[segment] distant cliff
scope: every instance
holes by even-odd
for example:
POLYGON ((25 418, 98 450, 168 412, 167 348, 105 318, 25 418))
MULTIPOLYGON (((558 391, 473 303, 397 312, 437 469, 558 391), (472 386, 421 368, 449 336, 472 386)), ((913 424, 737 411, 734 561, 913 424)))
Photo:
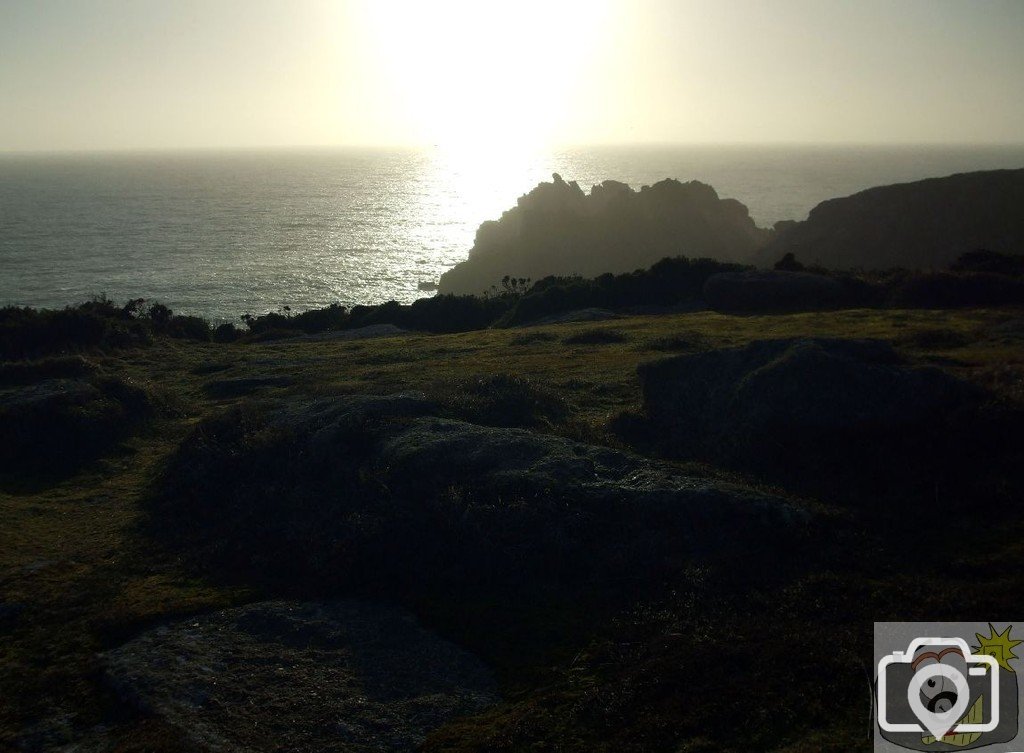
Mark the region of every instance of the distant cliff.
POLYGON ((537 279, 551 274, 594 276, 607 272, 623 272, 646 267, 667 256, 710 257, 726 261, 748 261, 766 243, 771 232, 757 227, 743 204, 733 199, 720 199, 712 187, 695 181, 686 183, 668 179, 636 191, 623 183, 609 180, 593 187, 589 196, 574 182, 566 182, 556 174, 551 183, 542 183, 518 200, 516 207, 503 213, 501 220, 484 222, 477 231, 475 244, 468 259, 441 276, 439 292, 479 294, 498 284, 505 275, 537 279))
POLYGON ((861 268, 874 269, 897 267, 933 269, 946 267, 963 253, 981 248, 1008 254, 1024 254, 1024 169, 975 172, 869 189, 847 197, 828 200, 815 207, 806 221, 778 223, 773 239, 757 254, 758 265, 769 266, 790 251, 802 262, 837 269, 861 268))

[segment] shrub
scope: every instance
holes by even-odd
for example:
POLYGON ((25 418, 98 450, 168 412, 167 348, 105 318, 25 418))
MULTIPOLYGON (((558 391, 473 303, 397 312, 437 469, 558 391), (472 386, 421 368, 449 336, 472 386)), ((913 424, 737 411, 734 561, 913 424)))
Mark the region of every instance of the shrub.
POLYGON ((562 422, 569 416, 568 406, 557 392, 538 382, 527 378, 506 373, 481 376, 458 381, 436 391, 435 396, 449 411, 461 419, 488 425, 526 428, 551 425, 562 422))
POLYGON ((173 314, 172 310, 166 306, 160 303, 154 303, 149 308, 146 314, 152 324, 154 330, 158 332, 162 332, 166 330, 172 318, 173 314))
POLYGON ((254 316, 248 313, 241 316, 242 321, 245 323, 249 331, 254 334, 259 334, 271 330, 298 329, 293 324, 290 317, 287 314, 279 312, 269 312, 262 315, 254 316))
POLYGON ((293 316, 288 322, 289 326, 297 328, 306 333, 314 333, 341 329, 345 327, 349 320, 349 313, 347 308, 336 303, 321 309, 312 309, 293 316))
POLYGON ((206 342, 211 339, 211 329, 209 324, 206 320, 196 316, 175 315, 167 322, 166 334, 172 338, 192 340, 206 342))
POLYGON ((149 339, 149 327, 145 321, 133 317, 131 313, 115 306, 104 297, 80 305, 57 310, 8 307, 0 309, 0 359, 25 359, 63 352, 77 352, 95 348, 121 348, 146 343, 149 339))
POLYGON ((507 311, 510 304, 507 298, 483 298, 472 296, 439 295, 429 298, 419 299, 406 309, 402 310, 395 324, 409 328, 439 333, 450 333, 484 329, 492 324, 507 311))
POLYGON ((704 258, 692 259, 681 256, 660 260, 648 269, 617 275, 605 274, 593 279, 584 279, 580 277, 547 277, 536 282, 514 305, 500 323, 507 326, 529 322, 542 317, 575 309, 592 307, 619 308, 638 306, 664 306, 703 302, 703 286, 708 277, 719 272, 744 270, 743 266, 704 258))
POLYGON ((795 255, 791 252, 784 255, 779 261, 774 264, 773 269, 781 271, 803 271, 807 268, 803 264, 796 260, 795 255))
POLYGON ((985 306, 1024 305, 1024 280, 999 274, 976 272, 939 272, 933 273, 913 274, 905 278, 894 281, 892 288, 892 304, 902 307, 937 308, 951 308, 975 306, 985 306))
POLYGON ((1024 276, 1024 256, 1004 254, 984 249, 966 252, 950 265, 950 270, 956 272, 975 272, 997 274, 1013 276, 1024 276))
POLYGON ((228 343, 237 341, 243 334, 241 330, 236 327, 233 323, 228 322, 217 326, 214 330, 212 337, 213 341, 219 343, 228 343))
POLYGON ((828 273, 840 282, 842 290, 839 298, 841 306, 845 308, 869 308, 883 306, 886 302, 888 294, 888 287, 876 280, 872 280, 858 274, 828 273))
POLYGON ((408 306, 403 306, 394 301, 376 306, 357 306, 352 309, 348 327, 359 327, 386 323, 409 329, 440 333, 451 333, 483 329, 494 323, 509 308, 508 298, 479 297, 467 295, 439 295, 420 299, 408 306))

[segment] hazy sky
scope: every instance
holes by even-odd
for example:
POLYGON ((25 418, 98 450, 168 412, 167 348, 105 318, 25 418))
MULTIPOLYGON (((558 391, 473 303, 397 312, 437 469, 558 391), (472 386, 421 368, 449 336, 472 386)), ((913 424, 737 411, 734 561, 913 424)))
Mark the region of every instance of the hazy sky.
POLYGON ((506 144, 511 145, 655 142, 1024 142, 1024 0, 849 0, 707 0, 516 0, 512 1, 262 0, 0 0, 0 150, 37 150, 259 146, 272 145, 506 144))

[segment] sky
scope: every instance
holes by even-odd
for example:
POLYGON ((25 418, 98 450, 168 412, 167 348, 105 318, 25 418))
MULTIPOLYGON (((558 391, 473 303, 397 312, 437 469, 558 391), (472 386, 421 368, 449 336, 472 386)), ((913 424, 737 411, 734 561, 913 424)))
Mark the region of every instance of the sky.
POLYGON ((656 143, 1024 143, 1024 0, 707 0, 415 0, 0 0, 0 151, 433 145, 508 146, 656 143))

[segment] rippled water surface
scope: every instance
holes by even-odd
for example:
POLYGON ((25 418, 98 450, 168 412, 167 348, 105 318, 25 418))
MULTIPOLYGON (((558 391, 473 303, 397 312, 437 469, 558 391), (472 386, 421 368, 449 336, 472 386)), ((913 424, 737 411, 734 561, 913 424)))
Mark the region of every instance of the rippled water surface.
POLYGON ((103 292, 116 300, 138 297, 162 301, 176 310, 223 320, 288 305, 298 310, 332 303, 373 303, 394 299, 407 302, 426 294, 420 288, 466 256, 480 221, 496 218, 522 194, 555 171, 585 187, 612 177, 638 187, 667 177, 701 180, 747 205, 758 224, 801 218, 819 201, 877 185, 972 170, 1024 166, 1024 148, 665 147, 580 149, 528 155, 508 153, 464 154, 406 150, 359 150, 97 155, 0 156, 0 305, 63 306, 103 292))

